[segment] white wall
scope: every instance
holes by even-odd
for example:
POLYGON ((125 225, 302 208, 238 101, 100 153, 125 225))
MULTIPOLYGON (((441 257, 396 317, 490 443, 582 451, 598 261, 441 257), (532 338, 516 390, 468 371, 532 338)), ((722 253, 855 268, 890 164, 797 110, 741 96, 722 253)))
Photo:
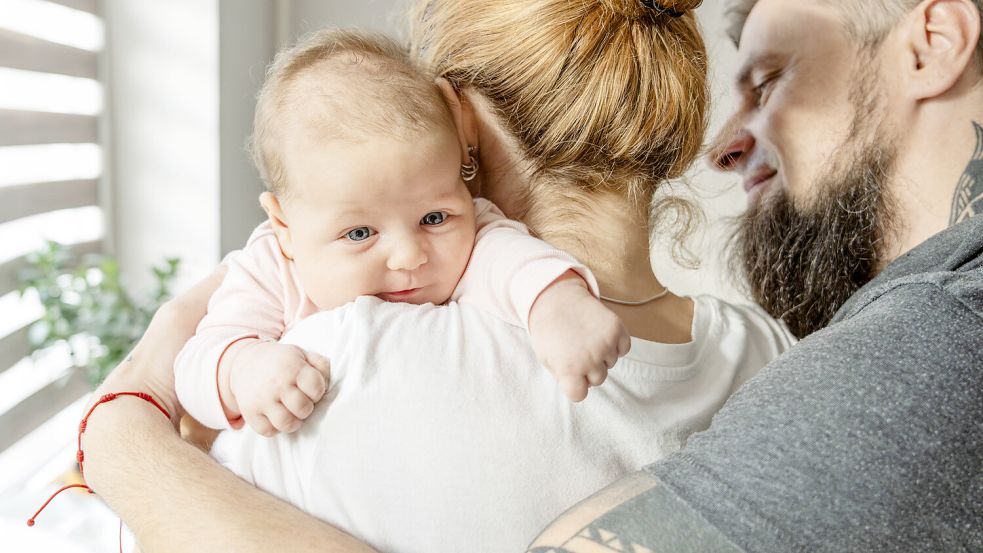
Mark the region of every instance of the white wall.
POLYGON ((277 6, 268 0, 219 0, 218 42, 219 54, 219 113, 220 141, 218 154, 220 166, 220 250, 222 255, 230 251, 241 248, 251 231, 264 217, 257 198, 264 188, 254 168, 246 147, 247 139, 251 135, 256 95, 262 83, 266 67, 272 59, 277 45, 277 6))
POLYGON ((105 168, 113 200, 107 216, 115 250, 129 281, 141 286, 147 282, 147 268, 167 256, 180 256, 184 261, 186 275, 201 274, 216 262, 219 249, 219 166, 217 152, 219 147, 218 92, 218 17, 217 0, 170 0, 166 2, 148 2, 144 0, 116 0, 104 3, 108 25, 107 56, 107 94, 110 107, 110 151, 105 168))
POLYGON ((338 27, 343 28, 356 27, 399 35, 404 27, 399 7, 403 4, 394 0, 362 0, 355 2, 348 0, 291 0, 287 2, 288 7, 286 13, 289 22, 287 27, 294 37, 325 27, 338 27))

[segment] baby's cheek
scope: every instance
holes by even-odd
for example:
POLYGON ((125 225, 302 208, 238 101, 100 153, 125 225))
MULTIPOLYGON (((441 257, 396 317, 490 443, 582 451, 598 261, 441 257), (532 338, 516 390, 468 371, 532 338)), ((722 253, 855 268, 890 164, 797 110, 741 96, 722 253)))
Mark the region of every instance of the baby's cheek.
POLYGON ((318 309, 323 310, 334 309, 352 301, 361 294, 357 288, 358 279, 347 278, 339 273, 337 268, 315 266, 306 268, 307 270, 301 272, 302 284, 307 295, 318 309))
POLYGON ((474 246, 473 236, 471 240, 461 241, 458 250, 458 257, 456 263, 460 272, 463 272, 467 265, 473 252, 474 246))
POLYGON ((318 309, 323 310, 333 309, 345 303, 335 289, 325 286, 326 281, 314 279, 314 281, 307 287, 306 291, 308 296, 318 309))
POLYGON ((452 272, 456 275, 459 280, 464 273, 473 251, 475 243, 473 234, 462 236, 458 239, 456 245, 452 248, 451 253, 452 258, 449 264, 453 267, 452 272))
POLYGON ((436 249, 439 253, 433 268, 437 271, 437 280, 433 289, 432 296, 426 300, 438 305, 445 303, 449 300, 453 292, 457 287, 467 267, 474 244, 473 235, 470 239, 459 234, 452 237, 447 235, 441 244, 436 245, 436 249))

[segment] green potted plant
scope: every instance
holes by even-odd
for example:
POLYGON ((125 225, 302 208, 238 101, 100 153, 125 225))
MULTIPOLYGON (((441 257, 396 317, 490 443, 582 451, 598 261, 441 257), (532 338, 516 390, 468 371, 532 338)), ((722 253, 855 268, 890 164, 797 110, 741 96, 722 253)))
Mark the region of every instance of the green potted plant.
POLYGON ((117 259, 101 254, 90 254, 78 259, 64 246, 49 240, 45 247, 27 257, 28 265, 19 275, 21 296, 32 293, 37 295, 43 308, 43 316, 30 327, 28 335, 32 350, 36 352, 56 344, 67 344, 74 365, 85 370, 94 388, 124 357, 142 335, 158 307, 170 297, 172 285, 180 264, 179 259, 171 258, 152 268, 154 286, 148 297, 137 299, 127 289, 121 279, 117 259))

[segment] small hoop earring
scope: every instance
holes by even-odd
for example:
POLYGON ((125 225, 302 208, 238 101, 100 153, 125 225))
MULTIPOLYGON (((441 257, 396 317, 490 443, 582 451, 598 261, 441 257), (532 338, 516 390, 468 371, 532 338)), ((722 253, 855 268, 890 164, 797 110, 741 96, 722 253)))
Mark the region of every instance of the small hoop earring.
POLYGON ((465 182, 469 182, 475 179, 479 167, 478 162, 475 156, 478 150, 476 146, 469 146, 468 148, 469 164, 465 165, 461 165, 460 173, 462 178, 465 182))

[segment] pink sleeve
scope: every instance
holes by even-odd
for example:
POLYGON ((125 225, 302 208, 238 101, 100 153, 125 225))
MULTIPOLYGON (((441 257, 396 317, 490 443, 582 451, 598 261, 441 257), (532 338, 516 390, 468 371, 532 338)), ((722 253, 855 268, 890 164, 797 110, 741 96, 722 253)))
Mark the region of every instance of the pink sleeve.
POLYGON ((285 278, 287 261, 281 254, 274 235, 264 224, 256 229, 244 249, 227 257, 228 271, 221 285, 210 299, 207 312, 193 336, 178 355, 175 364, 175 382, 178 398, 189 414, 206 426, 218 429, 231 428, 220 401, 217 379, 218 366, 223 354, 235 341, 252 337, 277 341, 284 331, 285 295, 284 286, 291 281, 285 278))
POLYGON ((493 203, 477 197, 474 201, 478 229, 475 246, 467 268, 451 299, 463 303, 470 303, 492 312, 507 322, 528 328, 529 311, 541 292, 567 271, 572 270, 579 274, 587 284, 592 294, 599 296, 599 288, 592 273, 572 256, 530 235, 524 224, 506 218, 493 203))

